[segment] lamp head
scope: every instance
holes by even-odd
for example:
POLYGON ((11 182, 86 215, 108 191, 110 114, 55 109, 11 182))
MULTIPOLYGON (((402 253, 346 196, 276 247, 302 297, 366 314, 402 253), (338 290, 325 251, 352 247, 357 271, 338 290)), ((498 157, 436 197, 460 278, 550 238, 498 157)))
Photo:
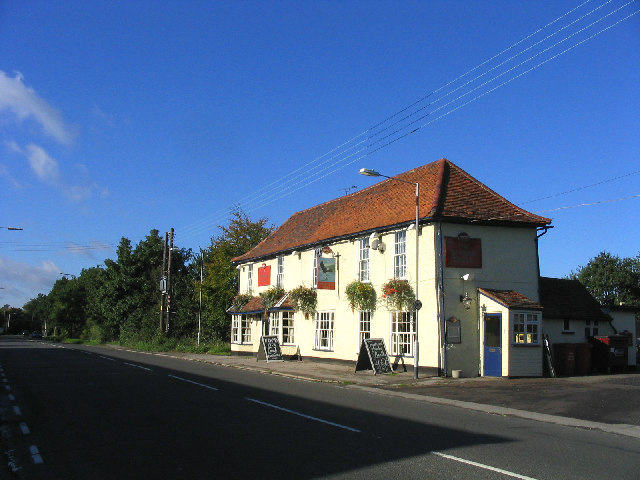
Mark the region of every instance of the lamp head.
POLYGON ((374 170, 365 168, 362 168, 359 170, 359 174, 367 176, 373 176, 375 177, 380 176, 382 175, 378 172, 374 170))

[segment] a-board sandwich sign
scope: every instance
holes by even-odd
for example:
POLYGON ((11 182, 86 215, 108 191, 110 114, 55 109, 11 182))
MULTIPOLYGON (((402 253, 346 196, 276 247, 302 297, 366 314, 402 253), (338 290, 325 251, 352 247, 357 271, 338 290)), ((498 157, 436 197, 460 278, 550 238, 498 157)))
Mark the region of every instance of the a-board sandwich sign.
POLYGON ((276 361, 283 361, 282 355, 279 343, 278 336, 262 336, 260 342, 259 348, 257 356, 257 360, 276 361))
POLYGON ((375 376, 376 374, 394 373, 392 369, 383 339, 379 338, 374 339, 364 339, 361 345, 356 366, 356 372, 363 370, 372 370, 375 376))

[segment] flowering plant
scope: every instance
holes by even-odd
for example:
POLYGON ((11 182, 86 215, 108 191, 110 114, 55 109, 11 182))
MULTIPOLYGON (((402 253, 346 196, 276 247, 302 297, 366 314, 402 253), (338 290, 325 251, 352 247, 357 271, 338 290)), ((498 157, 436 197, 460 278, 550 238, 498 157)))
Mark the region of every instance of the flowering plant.
POLYGON ((345 290, 350 306, 353 312, 356 309, 364 311, 370 310, 373 311, 376 307, 376 293, 374 287, 370 284, 356 280, 347 285, 345 290))
POLYGON ((412 310, 415 299, 415 293, 407 280, 391 279, 382 286, 382 298, 386 300, 388 310, 412 310))
POLYGON ((299 311, 303 312, 306 318, 315 313, 317 305, 317 292, 310 288, 300 285, 289 292, 289 299, 291 302, 295 311, 299 311))

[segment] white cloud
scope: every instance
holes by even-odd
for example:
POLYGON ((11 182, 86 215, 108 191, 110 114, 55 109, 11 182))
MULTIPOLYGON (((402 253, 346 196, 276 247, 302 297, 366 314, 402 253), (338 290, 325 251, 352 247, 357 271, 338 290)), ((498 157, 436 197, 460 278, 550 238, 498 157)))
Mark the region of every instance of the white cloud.
POLYGON ((0 282, 6 289, 2 291, 2 303, 8 303, 13 306, 21 306, 31 298, 36 297, 38 293, 48 293, 59 276, 60 268, 51 260, 44 261, 39 265, 31 265, 24 262, 15 261, 9 258, 0 256, 0 282))
POLYGON ((58 162, 50 156, 47 153, 44 149, 34 144, 31 144, 26 147, 25 157, 26 156, 33 171, 39 179, 43 182, 51 185, 58 186, 60 182, 60 174, 58 162))
POLYGON ((72 128, 66 124, 59 111, 52 107, 31 88, 24 85, 22 74, 18 73, 12 78, 7 76, 4 72, 0 70, 0 112, 6 110, 12 112, 20 122, 30 117, 40 124, 45 133, 63 144, 70 144, 75 136, 72 128))
MULTIPOLYGON (((76 203, 87 199, 91 197, 96 193, 102 197, 108 196, 108 190, 100 186, 90 178, 88 169, 82 164, 77 165, 85 178, 81 184, 75 185, 68 184, 63 180, 58 161, 52 157, 41 147, 34 144, 30 144, 23 148, 16 143, 12 141, 4 143, 10 152, 18 153, 26 158, 33 172, 41 182, 60 189, 66 198, 70 201, 76 203)), ((0 169, 0 176, 3 174, 0 169)))

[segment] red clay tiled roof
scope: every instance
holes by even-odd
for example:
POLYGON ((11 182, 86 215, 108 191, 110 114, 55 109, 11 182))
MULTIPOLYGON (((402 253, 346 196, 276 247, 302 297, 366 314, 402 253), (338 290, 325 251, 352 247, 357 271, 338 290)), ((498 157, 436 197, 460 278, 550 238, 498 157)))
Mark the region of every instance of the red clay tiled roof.
POLYGON ((500 290, 479 288, 478 290, 490 298, 509 308, 518 308, 532 310, 539 310, 544 309, 542 305, 515 291, 511 290, 500 290))
POLYGON ((599 304, 582 283, 577 280, 540 277, 539 282, 540 300, 545 310, 544 317, 561 320, 596 320, 606 322, 610 318, 603 313, 599 304))
MULTIPOLYGON (((410 222, 415 219, 415 189, 405 183, 387 179, 367 188, 294 214, 268 237, 249 252, 233 259, 237 262, 268 257, 281 252, 330 241, 334 239, 410 222)), ((398 175, 393 178, 408 182, 420 184, 420 219, 509 224, 540 226, 549 224, 551 220, 528 212, 514 205, 472 177, 450 161, 442 159, 398 175)))

